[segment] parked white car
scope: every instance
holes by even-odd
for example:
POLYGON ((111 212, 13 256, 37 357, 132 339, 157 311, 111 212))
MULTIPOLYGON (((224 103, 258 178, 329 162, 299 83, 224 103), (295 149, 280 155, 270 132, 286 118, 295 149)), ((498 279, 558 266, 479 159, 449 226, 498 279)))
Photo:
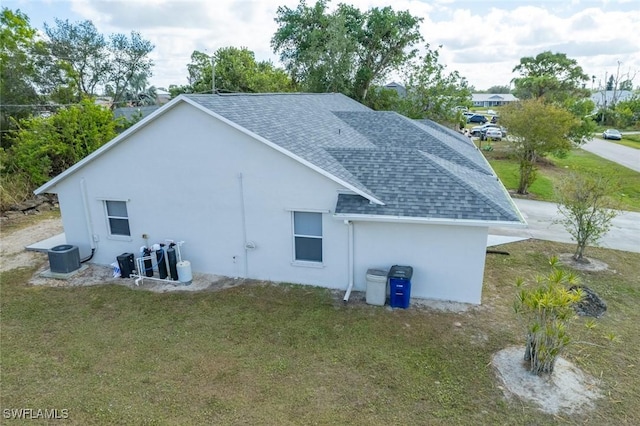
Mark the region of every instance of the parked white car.
POLYGON ((503 137, 502 131, 500 128, 490 127, 491 128, 487 128, 485 132, 484 137, 486 140, 495 140, 499 141, 502 140, 502 135, 503 137))

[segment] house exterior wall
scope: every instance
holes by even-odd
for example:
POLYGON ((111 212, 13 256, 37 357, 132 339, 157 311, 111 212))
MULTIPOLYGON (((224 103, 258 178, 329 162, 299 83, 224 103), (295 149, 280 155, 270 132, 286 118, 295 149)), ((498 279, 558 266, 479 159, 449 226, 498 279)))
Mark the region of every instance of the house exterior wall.
POLYGON ((370 268, 380 268, 388 270, 395 264, 413 267, 411 297, 437 299, 480 304, 483 279, 488 228, 480 227, 362 222, 354 222, 354 246, 355 283, 354 287, 358 290, 366 290, 366 271, 370 268))
POLYGON ((167 239, 185 242, 181 250, 183 259, 190 261, 194 272, 320 285, 333 288, 345 288, 348 280, 348 227, 341 221, 334 219, 332 215, 340 185, 264 144, 186 104, 179 104, 159 119, 142 128, 127 139, 62 181, 57 186, 67 241, 80 247, 82 258, 90 253, 90 238, 98 240, 93 262, 108 265, 125 251, 139 255, 139 247, 163 242, 167 239), (292 210, 323 211, 323 266, 301 266, 293 260, 292 210), (104 200, 126 200, 132 237, 109 236, 104 200), (91 233, 87 224, 81 189, 83 179, 86 187, 91 233), (245 240, 255 245, 254 249, 245 250, 245 240))
MULTIPOLYGON (((91 241, 97 246, 92 262, 108 266, 122 253, 133 253, 138 258, 140 247, 164 242, 168 239, 185 242, 181 250, 183 259, 190 261, 194 272, 316 285, 331 288, 345 289, 349 281, 348 225, 332 216, 338 192, 344 190, 342 186, 257 140, 185 103, 181 103, 57 184, 54 191, 58 193, 67 242, 80 247, 81 257, 89 256, 91 241), (292 210, 323 212, 323 265, 294 262, 292 210), (126 201, 132 237, 109 236, 104 200, 126 201), (256 248, 245 249, 247 241, 256 248)), ((367 222, 354 222, 354 285, 356 290, 366 290, 366 270, 373 267, 389 269, 394 264, 413 266, 412 297, 480 303, 488 228, 483 227, 367 222)))

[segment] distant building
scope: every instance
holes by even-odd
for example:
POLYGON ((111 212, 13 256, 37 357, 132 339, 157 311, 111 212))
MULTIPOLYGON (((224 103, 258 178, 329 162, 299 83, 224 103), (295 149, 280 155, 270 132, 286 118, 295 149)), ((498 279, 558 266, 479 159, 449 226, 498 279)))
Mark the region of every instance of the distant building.
POLYGON ((600 108, 612 105, 613 104, 630 99, 633 95, 633 91, 623 90, 618 90, 616 91, 610 90, 606 91, 600 91, 596 92, 591 95, 591 100, 596 104, 596 108, 600 108))
POLYGON ((509 103, 520 100, 511 94, 495 94, 477 93, 473 93, 472 96, 472 102, 474 107, 492 107, 505 105, 509 103))
POLYGON ((159 88, 157 89, 156 90, 156 103, 159 105, 163 105, 168 102, 171 98, 171 96, 169 92, 165 90, 159 88))
POLYGON ((406 95, 406 88, 402 85, 396 82, 393 82, 386 85, 385 86, 386 90, 387 89, 395 90, 400 98, 404 98, 406 95))

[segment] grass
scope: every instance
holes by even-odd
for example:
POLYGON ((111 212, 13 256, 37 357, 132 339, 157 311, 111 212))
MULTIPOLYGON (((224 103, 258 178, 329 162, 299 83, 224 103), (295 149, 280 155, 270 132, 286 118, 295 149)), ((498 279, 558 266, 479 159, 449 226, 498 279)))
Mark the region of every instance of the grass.
POLYGON ((619 141, 613 140, 608 140, 611 142, 617 143, 621 145, 622 145, 636 149, 640 149, 640 134, 627 134, 622 136, 624 137, 619 141))
POLYGON ((586 372, 601 379, 603 396, 594 412, 570 417, 544 415, 527 402, 506 402, 489 363, 493 354, 504 347, 523 344, 523 332, 512 311, 515 279, 549 271, 548 259, 551 255, 572 251, 572 246, 531 240, 498 248, 511 252, 510 256, 488 255, 482 306, 460 314, 423 309, 391 310, 359 303, 345 304, 329 290, 303 286, 256 283, 220 291, 184 294, 150 292, 112 285, 68 288, 33 287, 26 284, 35 269, 17 269, 1 274, 2 342, 2 408, 68 408, 69 424, 525 424, 640 424, 640 335, 636 332, 640 317, 640 280, 637 270, 640 254, 589 248, 587 254, 610 264, 610 271, 594 273, 577 272, 585 284, 599 293, 610 306, 606 315, 598 320, 578 318, 569 330, 575 341, 564 356, 586 372))
MULTIPOLYGON (((530 187, 529 191, 532 198, 544 201, 555 201, 554 186, 571 171, 584 174, 597 173, 614 176, 619 188, 618 196, 623 210, 634 211, 640 211, 640 173, 627 168, 583 150, 574 149, 565 158, 550 156, 538 165, 538 173, 537 178, 530 187)), ((493 151, 482 151, 507 189, 516 190, 518 185, 519 177, 518 164, 508 156, 508 141, 492 142, 493 151)), ((484 147, 487 142, 483 142, 484 147)))

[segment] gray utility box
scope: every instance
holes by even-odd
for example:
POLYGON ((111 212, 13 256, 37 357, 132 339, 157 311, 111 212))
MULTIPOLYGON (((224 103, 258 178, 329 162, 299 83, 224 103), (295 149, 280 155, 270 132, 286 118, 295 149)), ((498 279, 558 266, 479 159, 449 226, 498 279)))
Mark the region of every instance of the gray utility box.
POLYGON ((79 249, 77 246, 65 244, 66 245, 59 245, 52 248, 48 252, 48 257, 50 265, 50 271, 53 273, 69 273, 78 270, 81 266, 79 253, 79 249))

